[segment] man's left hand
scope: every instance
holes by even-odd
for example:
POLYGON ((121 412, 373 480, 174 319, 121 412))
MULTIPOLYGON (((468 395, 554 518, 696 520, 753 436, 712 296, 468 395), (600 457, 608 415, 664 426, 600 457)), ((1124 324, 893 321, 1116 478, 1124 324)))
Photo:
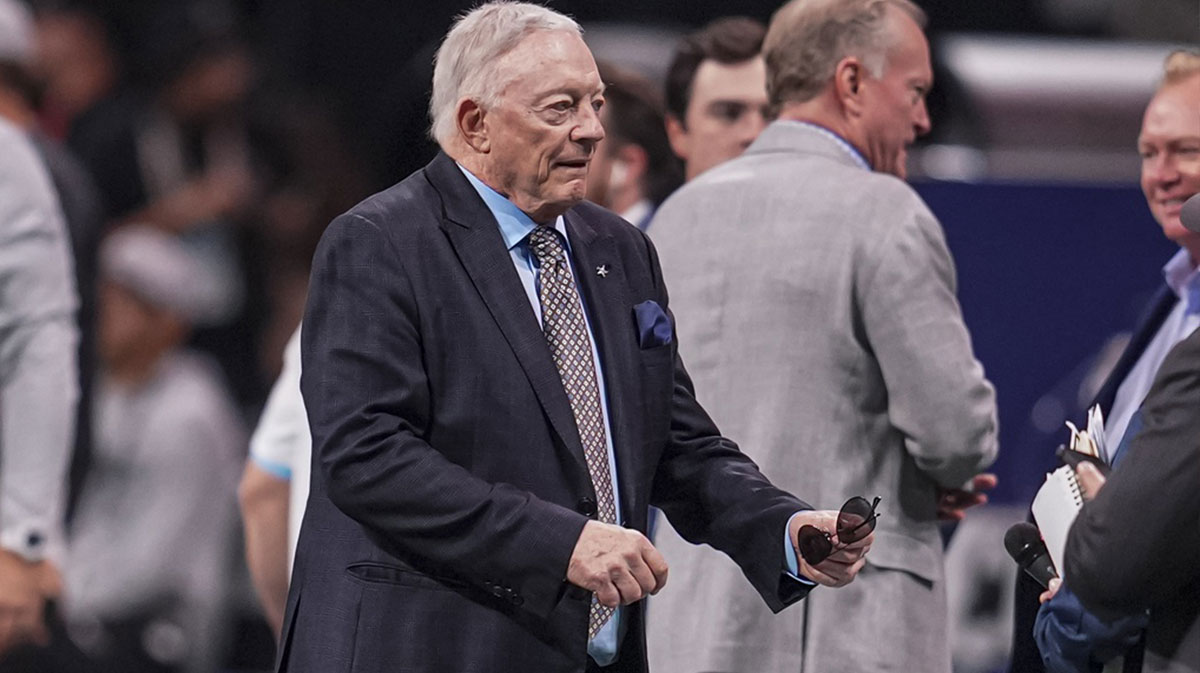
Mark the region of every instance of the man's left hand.
POLYGON ((836 551, 816 566, 810 565, 798 552, 797 557, 800 575, 825 586, 840 587, 850 583, 862 568, 865 563, 865 557, 874 541, 873 531, 861 539, 843 547, 834 532, 837 526, 838 510, 802 511, 791 518, 789 534, 794 548, 798 548, 798 537, 799 529, 806 524, 831 533, 833 545, 836 551))
POLYGON ((0 654, 22 643, 31 642, 44 645, 49 637, 44 618, 44 610, 47 600, 57 598, 61 591, 61 581, 57 570, 47 561, 32 563, 9 551, 0 549, 0 654))
POLYGON ((1081 487, 1082 495, 1085 501, 1090 501, 1097 495, 1106 483, 1106 477, 1095 466, 1088 462, 1084 461, 1079 464, 1075 469, 1077 480, 1081 487))
POLYGON ((960 521, 965 518, 967 509, 984 504, 988 501, 986 492, 994 488, 998 482, 996 474, 985 473, 974 476, 965 489, 943 489, 939 490, 938 509, 938 518, 943 521, 960 521))

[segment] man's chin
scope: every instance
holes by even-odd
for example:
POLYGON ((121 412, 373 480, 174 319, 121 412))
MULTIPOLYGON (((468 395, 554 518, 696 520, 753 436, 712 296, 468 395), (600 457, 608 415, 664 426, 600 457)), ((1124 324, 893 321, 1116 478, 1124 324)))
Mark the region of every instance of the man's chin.
POLYGON ((1197 235, 1184 228, 1178 215, 1172 216, 1165 215, 1160 212, 1156 212, 1155 215, 1159 221, 1164 234, 1169 240, 1181 244, 1185 239, 1198 237, 1197 235))

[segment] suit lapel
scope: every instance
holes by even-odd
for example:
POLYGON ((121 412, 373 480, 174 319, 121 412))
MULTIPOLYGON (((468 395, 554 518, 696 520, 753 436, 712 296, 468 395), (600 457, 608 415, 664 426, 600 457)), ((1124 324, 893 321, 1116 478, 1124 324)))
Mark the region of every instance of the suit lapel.
POLYGON ((603 368, 607 404, 618 473, 617 480, 625 522, 633 522, 632 513, 645 510, 644 506, 633 499, 643 490, 636 487, 636 481, 641 469, 633 425, 639 403, 634 357, 637 351, 632 320, 632 304, 626 276, 612 238, 598 233, 573 209, 567 213, 565 219, 571 243, 572 258, 603 368))
POLYGON ((433 187, 441 194, 444 213, 443 228, 472 282, 520 363, 552 427, 561 440, 571 458, 586 477, 587 469, 582 446, 566 394, 546 341, 511 259, 494 217, 454 162, 442 152, 427 168, 426 175, 433 187))
POLYGON ((1129 342, 1111 373, 1094 398, 1092 405, 1099 404, 1107 417, 1110 413, 1118 389, 1158 331, 1178 300, 1177 296, 1169 286, 1163 284, 1152 300, 1150 309, 1145 313, 1135 329, 1129 342))

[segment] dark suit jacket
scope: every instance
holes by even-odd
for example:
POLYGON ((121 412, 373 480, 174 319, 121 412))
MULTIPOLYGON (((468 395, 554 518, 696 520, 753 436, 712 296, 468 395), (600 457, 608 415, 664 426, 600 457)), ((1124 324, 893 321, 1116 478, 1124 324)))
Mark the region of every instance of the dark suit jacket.
MULTIPOLYGON (((1118 389, 1152 340, 1178 300, 1177 295, 1164 283, 1153 297, 1149 307, 1136 326, 1129 342, 1111 373, 1105 380, 1089 407, 1099 404, 1106 417, 1110 414, 1118 389)), ((1044 589, 1026 573, 1018 568, 1015 590, 1013 644, 1009 672, 1014 673, 1045 673, 1045 668, 1041 655, 1033 636, 1034 623, 1039 609, 1038 597, 1044 589)), ((1125 673, 1133 673, 1140 670, 1140 653, 1135 652, 1126 657, 1125 673)), ((1119 442, 1121 438, 1115 437, 1110 441, 1119 442)))
POLYGON ((1143 425, 1103 489, 1082 509, 1068 536, 1065 563, 1071 587, 1089 610, 1102 617, 1110 618, 1150 610, 1150 622, 1146 630, 1145 671, 1200 672, 1200 331, 1177 344, 1164 361, 1141 409, 1143 425))
MULTIPOLYGON (((281 648, 280 670, 294 673, 358 671, 584 671, 589 594, 565 584, 567 564, 581 529, 595 510, 595 497, 567 398, 544 337, 492 215, 452 160, 443 155, 396 186, 370 198, 333 222, 317 250, 303 333, 303 391, 315 444, 312 489, 300 535, 281 648)), ((774 611, 804 596, 805 590, 783 581, 782 532, 791 513, 808 506, 771 485, 733 443, 722 437, 696 400, 674 342, 640 349, 633 306, 650 299, 668 311, 668 299, 653 246, 645 235, 605 209, 583 202, 565 215, 578 277, 603 364, 625 526, 645 531, 648 505, 657 504, 684 535, 728 552, 774 611), (610 270, 605 277, 590 272, 603 264, 610 270)), ((640 604, 625 612, 619 671, 646 669, 640 604)))

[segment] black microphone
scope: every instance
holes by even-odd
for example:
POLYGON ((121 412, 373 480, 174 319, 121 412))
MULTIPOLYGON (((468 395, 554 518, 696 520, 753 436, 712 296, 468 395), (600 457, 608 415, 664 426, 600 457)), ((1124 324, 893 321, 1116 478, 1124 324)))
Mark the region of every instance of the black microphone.
POLYGON ((1042 586, 1048 588, 1049 581, 1058 577, 1047 549, 1036 526, 1027 522, 1021 522, 1010 527, 1005 535, 1004 543, 1007 551, 1020 567, 1042 586))
POLYGON ((1185 228, 1194 233, 1200 233, 1200 193, 1190 197, 1183 205, 1181 209, 1180 216, 1181 223, 1185 228))

